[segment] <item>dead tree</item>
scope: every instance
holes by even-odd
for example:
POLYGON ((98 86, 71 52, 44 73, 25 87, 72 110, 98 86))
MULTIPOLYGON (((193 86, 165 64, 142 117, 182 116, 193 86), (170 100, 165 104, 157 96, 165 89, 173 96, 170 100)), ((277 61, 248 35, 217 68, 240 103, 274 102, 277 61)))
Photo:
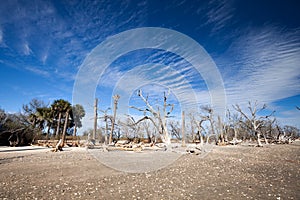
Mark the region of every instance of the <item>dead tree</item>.
POLYGON ((98 114, 97 110, 98 108, 97 109, 98 104, 98 100, 96 97, 94 104, 94 126, 92 139, 94 143, 95 142, 95 138, 97 130, 97 126, 98 114))
POLYGON ((214 136, 215 138, 215 142, 217 145, 218 141, 218 135, 216 131, 215 130, 215 124, 216 126, 215 118, 213 110, 210 106, 204 106, 203 105, 202 110, 207 113, 206 114, 205 116, 201 116, 201 118, 209 121, 210 127, 210 132, 212 133, 208 134, 207 139, 207 144, 211 136, 214 136))
POLYGON ((202 125, 203 122, 207 120, 203 119, 198 122, 197 123, 198 133, 200 140, 200 144, 203 145, 204 143, 204 139, 202 133, 202 132, 204 129, 202 125))
POLYGON ((195 140, 195 115, 193 113, 189 113, 188 116, 188 118, 190 126, 189 125, 190 129, 190 131, 189 129, 191 136, 191 141, 194 142, 195 140))
POLYGON ((144 130, 145 130, 148 140, 149 143, 154 144, 156 143, 156 136, 155 132, 156 132, 154 128, 154 131, 152 126, 151 128, 151 123, 148 121, 143 121, 142 124, 144 130))
POLYGON ((283 135, 280 135, 279 138, 279 143, 290 143, 296 139, 299 138, 300 134, 300 130, 296 127, 288 125, 285 125, 283 128, 283 135))
POLYGON ((131 119, 127 118, 126 119, 125 121, 120 121, 119 119, 118 124, 120 124, 122 133, 122 137, 124 138, 128 138, 126 139, 130 141, 132 140, 131 129, 132 122, 131 119))
POLYGON ((204 137, 203 133, 205 130, 203 126, 203 124, 204 122, 209 120, 209 116, 206 116, 198 114, 196 115, 192 113, 190 113, 189 116, 191 130, 192 138, 192 142, 199 143, 199 141, 202 146, 204 143, 204 137), (195 129, 197 130, 195 134, 195 129))
POLYGON ((276 120, 275 116, 273 119, 271 119, 269 118, 263 121, 263 126, 262 124, 261 131, 263 136, 266 144, 270 144, 269 143, 268 141, 270 137, 273 138, 275 137, 271 137, 272 135, 272 131, 273 133, 275 128, 272 126, 275 124, 276 120))
POLYGON ((94 117, 90 119, 92 120, 93 118, 93 129, 90 129, 92 130, 88 132, 88 141, 89 145, 95 145, 95 142, 97 131, 98 114, 98 98, 95 98, 94 103, 93 107, 92 105, 94 112, 94 117))
POLYGON ((168 96, 164 91, 163 106, 162 112, 159 106, 155 110, 151 105, 148 100, 148 96, 146 99, 143 95, 141 90, 138 90, 138 95, 143 101, 146 105, 146 108, 144 109, 137 108, 133 106, 129 107, 139 111, 143 112, 145 116, 141 119, 136 122, 138 123, 141 121, 149 119, 153 124, 157 131, 160 135, 162 140, 167 146, 171 144, 171 139, 168 132, 167 125, 167 118, 169 118, 170 114, 173 110, 174 106, 173 104, 167 104, 167 100, 168 96), (146 115, 150 113, 150 116, 146 115), (168 110, 166 109, 171 108, 168 110))
POLYGON ((227 138, 225 134, 227 133, 224 131, 225 127, 224 123, 222 121, 220 116, 218 116, 218 134, 220 139, 219 140, 221 141, 218 141, 218 145, 225 145, 225 140, 227 140, 227 138))
POLYGON ((113 143, 112 142, 112 138, 114 130, 115 123, 116 119, 116 114, 118 101, 120 97, 119 95, 115 95, 113 96, 114 102, 114 106, 113 115, 111 129, 109 140, 109 144, 113 143))
POLYGON ((180 123, 177 121, 172 121, 174 120, 170 121, 169 120, 170 134, 171 136, 176 138, 176 139, 180 140, 182 139, 181 137, 182 127, 180 129, 180 123))
POLYGON ((243 141, 242 140, 238 140, 240 126, 240 124, 242 120, 238 113, 231 114, 230 110, 227 110, 227 116, 228 122, 227 129, 226 131, 228 136, 230 129, 233 130, 233 136, 231 141, 229 141, 229 143, 234 145, 239 143, 243 141))
POLYGON ((113 118, 112 116, 107 114, 108 110, 110 110, 110 108, 105 109, 107 110, 101 110, 99 111, 103 113, 103 116, 98 118, 100 119, 104 119, 105 125, 104 132, 105 144, 108 144, 108 138, 107 140, 108 134, 108 120, 110 120, 112 124, 112 118, 113 118))
POLYGON ((182 133, 182 147, 186 147, 185 140, 185 113, 186 112, 182 111, 182 131, 181 129, 182 133))
POLYGON ((132 141, 132 140, 137 143, 139 143, 143 137, 143 134, 141 134, 141 130, 142 126, 141 126, 140 122, 136 122, 134 118, 132 116, 128 115, 127 114, 127 118, 126 122, 121 122, 120 120, 120 123, 122 126, 125 133, 126 138, 130 141, 132 141))
POLYGON ((240 122, 242 123, 247 126, 247 127, 250 131, 256 135, 258 146, 260 147, 262 146, 261 141, 261 133, 260 129, 263 124, 263 121, 267 118, 271 116, 274 112, 273 111, 270 115, 258 117, 258 112, 260 112, 266 109, 266 105, 264 104, 262 108, 258 109, 258 105, 257 101, 253 104, 252 105, 250 101, 248 103, 248 108, 250 112, 250 115, 248 115, 243 111, 242 110, 238 104, 234 105, 233 107, 237 112, 241 114, 241 115, 244 119, 244 120, 240 122))

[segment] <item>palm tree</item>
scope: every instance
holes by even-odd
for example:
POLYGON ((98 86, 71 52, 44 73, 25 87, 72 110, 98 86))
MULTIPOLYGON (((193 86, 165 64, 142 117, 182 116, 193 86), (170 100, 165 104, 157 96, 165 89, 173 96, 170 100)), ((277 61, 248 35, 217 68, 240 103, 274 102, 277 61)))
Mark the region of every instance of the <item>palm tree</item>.
POLYGON ((73 136, 76 136, 77 130, 77 128, 81 128, 82 126, 81 120, 85 115, 85 111, 82 105, 78 104, 76 104, 76 105, 72 107, 72 111, 74 123, 74 129, 73 136))
POLYGON ((39 127, 36 127, 40 130, 43 130, 44 129, 46 124, 47 124, 46 113, 48 108, 46 107, 40 107, 42 108, 37 108, 35 115, 36 119, 36 125, 39 127))
POLYGON ((55 100, 51 106, 51 108, 54 112, 55 119, 56 117, 57 119, 57 124, 55 136, 59 136, 61 121, 62 121, 62 117, 63 115, 68 113, 69 116, 69 112, 71 109, 71 105, 68 101, 61 99, 58 100, 55 100))
POLYGON ((36 132, 35 135, 32 140, 33 143, 34 141, 38 135, 40 135, 43 131, 45 127, 46 123, 45 116, 44 118, 45 113, 44 115, 45 109, 48 107, 38 107, 37 109, 36 107, 36 112, 31 114, 30 115, 30 119, 33 120, 32 125, 35 130, 36 128, 36 132))
POLYGON ((41 116, 40 117, 43 121, 43 129, 45 129, 47 128, 46 136, 47 134, 47 140, 49 137, 50 131, 53 125, 54 115, 54 111, 50 108, 52 107, 44 107, 39 109, 39 112, 41 116))

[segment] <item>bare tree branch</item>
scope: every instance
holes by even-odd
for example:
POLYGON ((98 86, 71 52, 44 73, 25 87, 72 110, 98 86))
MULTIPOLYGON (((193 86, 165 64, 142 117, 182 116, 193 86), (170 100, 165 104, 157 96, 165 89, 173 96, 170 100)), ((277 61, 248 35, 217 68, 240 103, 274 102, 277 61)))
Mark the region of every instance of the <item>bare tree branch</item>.
MULTIPOLYGON (((171 140, 168 133, 167 124, 167 117, 168 119, 170 113, 173 111, 174 105, 172 104, 167 104, 167 96, 165 92, 164 91, 163 104, 162 113, 159 106, 158 106, 156 110, 151 106, 148 100, 148 96, 146 99, 143 95, 141 90, 138 91, 138 96, 143 100, 146 105, 147 108, 143 109, 138 108, 133 106, 130 107, 139 111, 144 112, 145 117, 140 120, 142 121, 146 119, 149 119, 153 124, 161 135, 162 141, 169 145, 171 142, 171 140), (148 112, 150 113, 153 118, 150 117, 145 114, 148 112), (168 112, 167 110, 170 106, 170 110, 168 112)), ((169 95, 170 91, 168 94, 169 95)))
POLYGON ((142 95, 142 90, 139 90, 138 92, 138 96, 141 97, 141 98, 149 109, 150 112, 156 115, 157 115, 157 114, 151 105, 150 105, 148 101, 148 96, 147 99, 142 95))
POLYGON ((248 120, 250 121, 250 118, 241 110, 240 106, 236 104, 237 105, 233 105, 233 108, 238 112, 244 117, 248 120))
POLYGON ((145 112, 149 110, 145 109, 138 108, 134 106, 129 106, 129 108, 135 109, 141 112, 145 112))

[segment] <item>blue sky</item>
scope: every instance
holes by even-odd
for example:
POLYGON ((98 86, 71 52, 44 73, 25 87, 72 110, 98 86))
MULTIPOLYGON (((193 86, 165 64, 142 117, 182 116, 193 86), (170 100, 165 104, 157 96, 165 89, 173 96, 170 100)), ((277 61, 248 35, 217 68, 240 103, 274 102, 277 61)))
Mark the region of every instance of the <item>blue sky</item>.
MULTIPOLYGON (((157 27, 166 28, 183 33, 200 44, 214 61, 223 79, 228 105, 230 109, 232 104, 246 105, 247 101, 257 101, 262 104, 266 103, 269 110, 276 110, 276 115, 282 125, 287 124, 299 126, 300 112, 294 108, 300 104, 300 24, 299 1, 255 0, 229 0, 191 1, 187 0, 167 1, 157 0, 139 1, 37 1, 19 1, 11 0, 1 2, 0 9, 0 73, 1 77, 0 98, 0 107, 9 112, 17 112, 21 110, 23 104, 27 103, 33 98, 38 98, 50 103, 55 99, 62 98, 72 102, 73 88, 77 73, 85 59, 94 48, 113 35, 135 28, 150 27, 157 27)), ((119 87, 125 91, 131 83, 136 85, 152 97, 154 102, 158 101, 172 79, 176 80, 177 88, 180 94, 189 94, 185 87, 191 86, 199 103, 204 105, 210 103, 210 96, 205 83, 193 68, 181 58, 169 52, 163 52, 153 49, 146 49, 129 53, 117 59, 106 69, 103 76, 95 75, 100 80, 95 94, 100 100, 100 107, 104 109, 110 106, 111 96, 114 90, 119 87), (141 82, 153 75, 157 72, 156 82, 143 85, 141 82), (174 66, 167 68, 147 63, 153 63, 174 66)), ((130 93, 130 104, 142 105, 134 93, 130 93)), ((181 103, 173 92, 169 99, 179 108, 181 103)), ((93 105, 92 100, 85 105, 93 105)))

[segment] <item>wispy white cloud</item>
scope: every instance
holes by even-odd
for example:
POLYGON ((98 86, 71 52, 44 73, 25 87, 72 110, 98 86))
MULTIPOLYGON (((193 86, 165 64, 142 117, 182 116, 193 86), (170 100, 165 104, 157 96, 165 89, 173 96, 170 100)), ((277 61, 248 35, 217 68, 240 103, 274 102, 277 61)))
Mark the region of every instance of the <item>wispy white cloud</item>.
MULTIPOLYGON (((132 27, 138 26, 144 22, 144 15, 146 7, 146 1, 136 6, 140 9, 132 9, 133 3, 129 1, 109 2, 73 1, 59 2, 47 1, 21 2, 12 0, 12 1, 3 2, 0 8, 0 43, 3 47, 4 38, 3 33, 7 32, 11 33, 5 39, 5 44, 9 50, 5 52, 6 60, 5 65, 22 70, 28 64, 22 57, 24 55, 33 62, 27 70, 40 75, 47 76, 52 79, 74 80, 79 67, 89 52, 107 37, 132 27), (14 59, 14 63, 10 62, 14 59)), ((57 87, 60 87, 58 82, 57 87)))
POLYGON ((233 18, 235 9, 233 5, 233 1, 223 0, 210 0, 207 5, 207 7, 199 7, 197 11, 198 15, 205 15, 205 21, 204 25, 208 25, 212 27, 211 30, 211 34, 215 34, 216 33, 227 26, 232 23, 233 18))
MULTIPOLYGON (((146 89, 145 96, 147 93, 152 100, 159 97, 162 97, 163 93, 169 90, 175 95, 169 99, 170 102, 175 101, 179 103, 177 106, 187 109, 193 108, 194 110, 198 108, 198 96, 196 93, 200 90, 194 87, 190 84, 193 80, 189 77, 181 74, 176 70, 171 68, 170 66, 166 66, 161 64, 155 64, 152 63, 138 66, 126 72, 121 73, 117 72, 115 77, 108 75, 105 77, 112 77, 112 81, 114 89, 112 93, 116 93, 122 96, 122 99, 120 99, 120 107, 122 107, 124 113, 128 108, 129 100, 131 96, 135 96, 134 91, 141 88, 146 89)), ((204 99, 200 97, 201 101, 204 99)))
POLYGON ((67 64, 71 64, 74 66, 79 67, 86 55, 101 42, 109 36, 110 36, 127 29, 138 26, 144 22, 145 5, 141 4, 137 5, 139 9, 129 9, 132 4, 130 1, 125 1, 105 3, 101 2, 79 1, 75 3, 69 2, 62 3, 62 6, 67 8, 66 12, 72 17, 64 19, 62 30, 55 33, 58 38, 64 42, 62 48, 65 56, 58 61, 59 65, 67 64), (117 7, 121 9, 115 9, 117 7))
POLYGON ((226 61, 222 64, 225 84, 227 92, 228 101, 230 104, 241 103, 245 104, 248 101, 256 101, 269 104, 281 99, 297 95, 300 93, 300 47, 299 30, 281 30, 273 26, 265 26, 267 27, 254 29, 252 28, 244 32, 232 45, 224 57, 233 58, 232 61, 226 61))
POLYGON ((40 75, 45 77, 49 77, 50 75, 50 73, 44 70, 40 69, 39 69, 36 67, 26 67, 25 69, 29 71, 34 73, 35 74, 40 75))
POLYGON ((28 56, 29 55, 33 53, 30 47, 29 46, 29 45, 26 41, 23 45, 23 51, 24 55, 28 56))
MULTIPOLYGON (((263 27, 250 27, 247 29, 240 29, 238 33, 240 35, 230 36, 235 39, 225 53, 216 57, 216 63, 219 67, 224 80, 227 98, 227 105, 230 110, 233 104, 240 104, 243 109, 247 110, 247 101, 253 102, 258 101, 259 105, 266 103, 269 111, 276 110, 276 118, 283 124, 289 124, 299 127, 299 113, 295 112, 295 109, 284 108, 277 105, 276 101, 295 96, 300 94, 300 37, 300 29, 285 29, 272 25, 266 25, 263 27)), ((202 99, 201 104, 210 104, 210 97, 208 91, 197 91, 198 99, 202 99)))
POLYGON ((45 66, 45 64, 46 63, 48 56, 48 52, 44 52, 44 54, 42 55, 40 59, 45 66))
POLYGON ((101 77, 98 84, 103 87, 114 87, 118 80, 120 80, 124 73, 121 69, 117 68, 108 68, 101 77))

